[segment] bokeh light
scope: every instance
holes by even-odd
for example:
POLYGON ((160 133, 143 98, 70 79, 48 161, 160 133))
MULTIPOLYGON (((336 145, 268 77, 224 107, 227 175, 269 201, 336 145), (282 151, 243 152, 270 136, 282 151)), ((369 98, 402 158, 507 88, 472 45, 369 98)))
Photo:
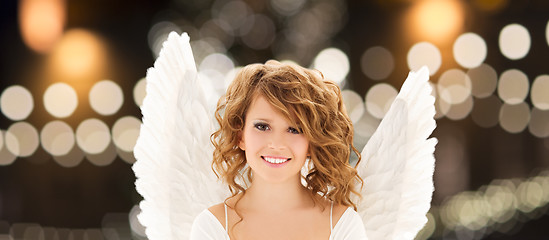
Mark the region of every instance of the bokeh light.
POLYGON ((49 153, 54 156, 61 156, 65 155, 74 147, 75 143, 75 136, 73 131, 71 127, 66 123, 62 121, 56 120, 46 124, 41 131, 40 136, 41 144, 44 149, 49 153))
POLYGON ((78 100, 76 92, 71 86, 65 83, 55 83, 49 86, 45 92, 43 98, 44 106, 48 113, 55 117, 60 118, 64 118, 70 116, 75 110, 78 104, 78 100))
POLYGON ((113 141, 116 146, 124 151, 129 152, 133 151, 136 141, 140 131, 141 121, 136 118, 132 116, 127 116, 121 118, 117 120, 113 126, 112 131, 112 137, 113 141))
POLYGON ((232 0, 234 1, 219 2, 215 4, 212 10, 213 14, 217 17, 218 21, 225 22, 232 30, 227 32, 236 36, 241 35, 241 31, 239 31, 243 26, 247 24, 245 20, 248 20, 249 15, 253 13, 253 10, 248 6, 246 2, 239 0, 232 0), (223 4, 218 10, 216 7, 217 4, 223 4))
POLYGON ((273 42, 275 38, 276 32, 276 27, 272 20, 268 16, 261 14, 256 14, 248 17, 246 21, 247 23, 251 24, 250 28, 247 33, 242 36, 242 41, 249 47, 253 49, 264 49, 269 47, 273 42))
POLYGON ((73 146, 70 150, 66 155, 59 155, 61 156, 53 155, 53 157, 54 161, 61 166, 67 168, 69 168, 77 166, 83 161, 85 155, 83 151, 79 148, 77 144, 73 144, 73 146))
POLYGON ((6 131, 0 130, 0 136, 2 143, 1 147, 0 148, 0 166, 4 166, 12 164, 15 160, 16 160, 17 156, 8 150, 7 145, 6 147, 4 138, 5 140, 6 131))
POLYGON ((14 85, 9 87, 4 90, 0 96, 0 109, 5 116, 13 121, 17 121, 26 119, 30 114, 34 108, 34 104, 33 97, 29 90, 23 87, 18 85, 14 85))
POLYGON ((436 46, 431 43, 427 42, 421 42, 413 45, 410 49, 407 55, 407 62, 408 66, 411 71, 417 71, 423 66, 427 66, 429 70, 429 74, 432 76, 437 72, 440 67, 442 63, 442 59, 440 51, 436 46))
POLYGON ((392 86, 388 84, 384 83, 378 83, 369 89, 366 95, 365 99, 365 103, 367 111, 374 117, 378 119, 382 119, 390 108, 392 104, 398 93, 398 91, 392 86))
POLYGON ((350 68, 349 60, 347 55, 342 51, 336 48, 329 48, 323 50, 318 54, 314 60, 313 67, 317 69, 323 73, 324 77, 328 79, 333 81, 341 86, 342 82, 346 77, 349 72, 350 68))
POLYGON ((98 154, 102 152, 106 149, 109 144, 111 139, 109 130, 106 124, 102 121, 98 119, 93 118, 82 121, 77 128, 76 133, 76 138, 78 146, 86 153, 91 154, 98 154))
POLYGON ((118 148, 116 148, 116 152, 120 158, 124 161, 129 164, 132 164, 136 162, 135 155, 134 157, 133 151, 129 152, 124 151, 118 148))
POLYGON ((467 70, 467 75, 470 79, 472 84, 472 95, 478 98, 483 98, 488 97, 492 95, 496 89, 498 83, 497 74, 495 70, 491 66, 487 64, 481 64, 480 66, 467 70))
POLYGON ((465 33, 458 37, 453 46, 453 51, 454 57, 457 63, 466 68, 474 68, 480 65, 485 59, 487 55, 487 48, 486 43, 482 37, 477 34, 473 33, 465 33))
POLYGON ((373 80, 380 80, 385 79, 393 72, 394 66, 394 59, 392 54, 385 48, 380 46, 372 47, 365 51, 361 58, 360 62, 362 71, 366 76, 373 80))
POLYGON ((66 18, 66 2, 63 0, 21 0, 19 3, 19 21, 21 33, 21 37, 27 46, 36 51, 41 53, 45 53, 52 49, 60 38, 61 38, 66 18))
POLYGON ((478 125, 485 128, 493 127, 497 125, 499 120, 499 111, 501 107, 502 103, 500 99, 496 96, 492 95, 485 98, 475 99, 474 107, 471 114, 473 121, 478 125))
POLYGON ((446 117, 452 120, 459 120, 463 119, 468 116, 471 111, 472 111, 473 105, 473 98, 470 94, 465 100, 459 103, 450 105, 450 108, 446 114, 445 113, 446 117))
POLYGON ((285 16, 289 16, 294 14, 298 12, 304 5, 306 1, 304 0, 270 0, 270 3, 274 10, 278 13, 285 16))
POLYGON ((549 110, 541 110, 535 107, 532 109, 530 122, 528 126, 530 133, 539 138, 549 137, 549 110))
POLYGON ((146 78, 142 78, 136 83, 133 89, 133 99, 137 106, 141 107, 143 103, 143 101, 146 95, 146 78))
POLYGON ((105 73, 105 69, 108 64, 107 51, 106 47, 100 38, 96 34, 84 29, 71 29, 65 33, 53 50, 51 57, 51 65, 50 69, 57 75, 54 76, 72 81, 95 80, 105 73))
POLYGON ((97 154, 85 153, 86 157, 89 161, 91 163, 96 166, 100 166, 100 167, 109 165, 116 159, 117 155, 116 148, 112 142, 108 142, 108 144, 104 151, 101 152, 97 154))
POLYGON ((5 144, 8 150, 15 155, 21 157, 26 157, 30 156, 35 152, 39 145, 39 138, 37 130, 30 124, 26 122, 16 122, 10 126, 7 130, 5 134, 5 144))
POLYGON ((506 103, 511 104, 516 104, 520 103, 524 101, 528 94, 529 88, 529 83, 527 75, 523 72, 519 70, 515 69, 511 69, 502 73, 499 80, 497 89, 499 97, 506 103))
POLYGON ((524 26, 517 24, 509 24, 502 29, 499 36, 499 45, 501 53, 506 57, 512 60, 520 59, 526 56, 530 49, 531 43, 530 35, 528 31, 524 26))
POLYGON ((342 96, 345 107, 348 115, 353 123, 355 123, 361 118, 364 113, 365 108, 364 103, 362 99, 359 94, 351 90, 343 90, 342 92, 342 96))
POLYGON ((549 20, 546 26, 546 34, 545 32, 546 35, 546 39, 549 46, 549 20))
POLYGON ((115 113, 119 110, 123 103, 124 99, 122 89, 115 82, 108 80, 104 80, 98 82, 94 84, 89 93, 89 101, 92 108, 94 110, 98 113, 106 116, 111 115, 115 113))
POLYGON ((472 89, 472 85, 471 81, 469 77, 466 73, 461 70, 457 69, 449 69, 442 74, 439 79, 437 86, 438 87, 437 92, 441 99, 448 103, 453 104, 458 104, 464 102, 471 94, 472 89))
POLYGON ((530 96, 531 96, 532 104, 537 108, 541 110, 549 110, 549 75, 541 75, 536 78, 532 84, 530 96))
POLYGON ((505 130, 511 133, 518 133, 523 131, 527 126, 530 119, 530 110, 528 104, 521 102, 521 103, 513 105, 506 103, 503 104, 500 110, 499 117, 499 122, 501 127, 505 130))
POLYGON ((410 11, 409 16, 406 20, 410 29, 417 39, 426 39, 438 43, 444 43, 458 34, 463 28, 465 18, 464 11, 461 1, 455 0, 447 0, 443 1, 435 0, 424 0, 420 1, 413 1, 414 4, 410 11))
MULTIPOLYGON (((230 71, 235 68, 235 64, 232 59, 230 59, 227 55, 218 53, 214 53, 207 56, 201 61, 199 66, 198 69, 200 72, 208 70, 214 70, 218 72, 223 75, 227 74, 230 71)), ((225 79, 221 79, 220 81, 221 81, 225 79)), ((221 84, 222 86, 225 84, 221 84)))
POLYGON ((149 30, 147 38, 149 46, 155 57, 158 57, 162 48, 163 44, 171 31, 181 34, 182 32, 180 28, 175 24, 171 22, 165 21, 160 21, 162 22, 155 23, 149 30))

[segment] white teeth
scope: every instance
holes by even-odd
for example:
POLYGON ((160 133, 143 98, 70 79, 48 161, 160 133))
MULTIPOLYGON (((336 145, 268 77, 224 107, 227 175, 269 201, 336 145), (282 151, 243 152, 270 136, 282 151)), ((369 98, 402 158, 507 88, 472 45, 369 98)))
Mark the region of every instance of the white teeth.
POLYGON ((263 157, 263 159, 270 163, 277 164, 283 163, 289 160, 290 159, 284 158, 277 158, 263 157))

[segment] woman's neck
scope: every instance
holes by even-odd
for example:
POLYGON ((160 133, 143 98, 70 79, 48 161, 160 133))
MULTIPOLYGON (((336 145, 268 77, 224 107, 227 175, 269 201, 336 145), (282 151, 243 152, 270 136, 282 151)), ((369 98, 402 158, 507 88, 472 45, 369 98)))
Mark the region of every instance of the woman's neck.
POLYGON ((245 195, 242 198, 243 204, 239 206, 246 206, 245 209, 252 211, 256 210, 267 211, 276 211, 293 210, 297 208, 304 208, 313 206, 313 200, 309 191, 301 183, 301 176, 297 175, 296 178, 292 178, 282 182, 272 183, 274 182, 268 182, 260 178, 254 178, 251 185, 247 190, 245 195))

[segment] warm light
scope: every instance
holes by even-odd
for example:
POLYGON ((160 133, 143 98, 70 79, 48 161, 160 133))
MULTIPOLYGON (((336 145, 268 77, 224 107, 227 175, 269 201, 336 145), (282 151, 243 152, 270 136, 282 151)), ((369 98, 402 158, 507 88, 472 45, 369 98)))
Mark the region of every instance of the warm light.
POLYGON ((133 92, 133 97, 135 102, 137 106, 141 107, 143 103, 143 101, 146 95, 146 78, 143 78, 139 80, 134 87, 133 92))
POLYGON ((376 46, 368 49, 362 56, 360 61, 361 65, 362 72, 372 80, 381 80, 387 78, 392 72, 394 68, 394 59, 392 54, 385 48, 380 46, 376 46))
POLYGON ((11 125, 8 129, 5 134, 5 143, 8 150, 16 156, 25 157, 31 156, 35 152, 39 145, 39 139, 37 130, 33 126, 26 122, 18 122, 11 125))
POLYGON ((29 90, 21 86, 15 85, 16 86, 11 86, 5 89, 0 96, 0 111, 8 118, 14 121, 24 120, 29 116, 32 111, 34 107, 34 103, 32 95, 29 90))
POLYGON ((539 75, 534 81, 531 88, 531 94, 530 94, 533 105, 538 108, 542 110, 549 110, 549 75, 539 75))
POLYGON ((364 103, 361 97, 355 92, 351 90, 342 90, 342 95, 344 104, 347 111, 347 113, 353 123, 356 123, 362 116, 364 112, 364 103))
POLYGON ((64 0, 21 0, 19 7, 19 23, 23 40, 27 46, 36 51, 41 53, 45 53, 52 49, 63 33, 63 29, 65 22, 66 15, 65 2, 64 0))
POLYGON ((509 24, 502 29, 499 36, 499 46, 502 54, 509 59, 514 60, 520 59, 525 57, 529 51, 531 46, 531 39, 530 35, 528 31, 524 26, 517 24, 509 24))
POLYGON ((136 142, 139 135, 140 127, 142 122, 136 118, 132 116, 127 116, 117 120, 113 126, 112 131, 112 139, 115 145, 122 150, 128 152, 132 152, 136 142))
POLYGON ((423 40, 432 41, 436 43, 441 43, 446 42, 452 39, 460 32, 463 27, 464 21, 464 10, 460 1, 454 0, 423 0, 416 3, 411 10, 408 19, 407 17, 408 28, 412 33, 416 39, 423 40))
POLYGON ((471 95, 471 91, 472 85, 470 78, 462 70, 458 69, 451 69, 444 72, 439 79, 437 87, 438 87, 437 92, 442 100, 448 103, 453 104, 459 104, 463 102, 471 95))
POLYGON ((70 150, 74 147, 75 143, 75 136, 73 131, 71 127, 66 123, 62 121, 57 120, 47 123, 41 131, 40 136, 41 144, 45 150, 49 153, 54 156, 62 156, 68 154, 70 150))
POLYGON ((367 111, 373 116, 379 119, 382 119, 388 111, 392 103, 396 97, 398 93, 396 89, 392 86, 388 84, 384 83, 379 83, 370 88, 368 91, 365 99, 367 111))
POLYGON ((549 110, 541 110, 537 108, 533 107, 531 114, 531 119, 528 127, 530 132, 531 133, 535 136, 540 138, 544 138, 549 136, 549 110))
POLYGON ((104 151, 110 143, 111 139, 109 129, 105 123, 98 119, 87 119, 80 124, 77 128, 76 133, 76 138, 78 146, 85 152, 89 154, 98 154, 104 151))
POLYGON ((492 95, 496 89, 497 83, 497 79, 498 77, 496 72, 490 65, 486 64, 482 64, 475 68, 469 69, 467 72, 467 76, 471 79, 472 87, 472 93, 475 97, 480 98, 484 98, 488 97, 492 95))
POLYGON ((323 50, 318 54, 314 60, 314 68, 317 69, 323 73, 324 77, 339 84, 343 82, 349 72, 350 68, 349 60, 346 54, 342 51, 338 49, 334 48, 329 48, 323 50))
POLYGON ((547 42, 549 46, 549 20, 546 27, 546 34, 545 32, 547 42))
POLYGON ((529 122, 530 118, 530 111, 529 106, 524 102, 514 105, 507 104, 507 103, 503 104, 500 110, 499 118, 500 126, 505 130, 511 133, 518 133, 523 131, 527 126, 529 122))
POLYGON ((455 42, 453 47, 453 51, 454 57, 457 63, 466 68, 474 68, 480 65, 485 59, 487 55, 487 48, 486 43, 483 38, 478 35, 474 33, 465 33, 460 36, 455 42))
POLYGON ((511 69, 502 73, 499 80, 497 89, 499 97, 504 101, 509 104, 516 104, 520 103, 524 101, 528 94, 529 88, 529 81, 527 75, 523 72, 519 70, 515 69, 511 69))
POLYGON ((44 94, 43 99, 44 105, 47 111, 52 115, 59 118, 64 118, 70 116, 75 110, 78 104, 78 98, 75 90, 69 85, 65 83, 55 83, 48 87, 44 94))
POLYGON ((73 144, 73 146, 71 150, 65 155, 59 156, 53 155, 53 157, 54 161, 58 163, 61 166, 67 168, 74 167, 78 165, 83 161, 84 157, 84 152, 75 144, 73 144))
POLYGON ((442 63, 442 59, 440 51, 436 46, 431 43, 427 42, 420 42, 413 45, 410 49, 407 55, 407 60, 408 66, 411 71, 417 71, 423 66, 427 66, 429 70, 429 74, 432 76, 437 72, 440 67, 442 63))
POLYGON ((103 72, 107 61, 106 50, 103 44, 96 35, 86 30, 80 29, 74 29, 67 32, 53 51, 51 62, 51 69, 61 77, 68 79, 75 80, 99 78, 103 72))
POLYGON ((109 165, 115 160, 117 155, 116 148, 113 144, 109 143, 105 150, 100 153, 96 154, 86 154, 86 158, 88 159, 91 164, 98 166, 105 166, 109 165))
POLYGON ((458 104, 454 104, 450 106, 450 108, 446 114, 446 117, 452 120, 459 120, 463 119, 468 116, 471 111, 472 111, 473 105, 473 100, 472 96, 469 95, 464 101, 458 104))
POLYGON ((0 130, 0 142, 2 142, 2 144, 0 144, 0 166, 9 165, 13 163, 17 157, 12 153, 10 152, 5 144, 4 138, 6 134, 6 132, 0 130))
POLYGON ((89 101, 91 106, 93 110, 102 115, 111 115, 115 113, 119 110, 122 105, 124 100, 123 95, 122 89, 115 82, 108 80, 103 80, 95 84, 90 91, 89 96, 89 101))

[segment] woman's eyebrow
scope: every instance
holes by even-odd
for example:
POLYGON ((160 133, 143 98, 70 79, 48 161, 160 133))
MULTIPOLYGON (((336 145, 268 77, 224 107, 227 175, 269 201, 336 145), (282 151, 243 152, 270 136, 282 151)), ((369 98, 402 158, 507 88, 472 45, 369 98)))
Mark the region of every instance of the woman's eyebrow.
POLYGON ((253 120, 256 121, 270 122, 270 119, 261 118, 257 118, 253 120))

